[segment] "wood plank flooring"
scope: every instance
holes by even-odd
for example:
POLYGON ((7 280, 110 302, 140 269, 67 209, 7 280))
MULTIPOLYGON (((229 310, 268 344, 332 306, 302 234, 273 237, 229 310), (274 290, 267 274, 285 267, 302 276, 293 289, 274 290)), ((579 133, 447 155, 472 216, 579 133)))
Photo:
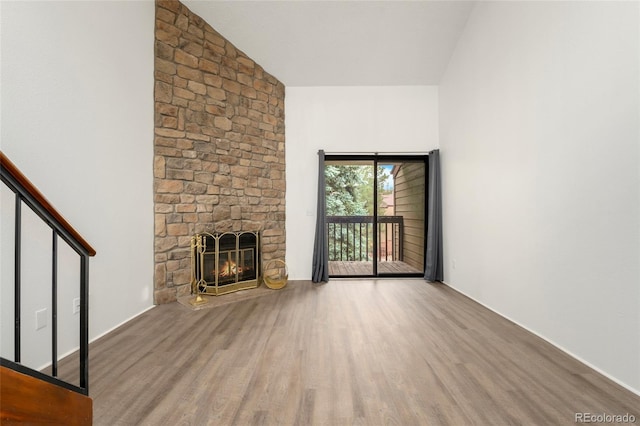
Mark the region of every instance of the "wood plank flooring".
POLYGON ((322 285, 296 281, 274 294, 196 312, 176 303, 156 307, 90 345, 90 395, 94 400, 94 425, 545 425, 575 425, 575 413, 633 414, 640 422, 640 397, 619 386, 540 339, 445 286, 412 279, 335 281, 322 285))
MULTIPOLYGON (((358 276, 373 275, 373 262, 355 261, 329 261, 328 263, 330 276, 358 276)), ((378 272, 384 274, 406 274, 421 273, 423 272, 402 261, 385 261, 383 262, 378 262, 378 272)))

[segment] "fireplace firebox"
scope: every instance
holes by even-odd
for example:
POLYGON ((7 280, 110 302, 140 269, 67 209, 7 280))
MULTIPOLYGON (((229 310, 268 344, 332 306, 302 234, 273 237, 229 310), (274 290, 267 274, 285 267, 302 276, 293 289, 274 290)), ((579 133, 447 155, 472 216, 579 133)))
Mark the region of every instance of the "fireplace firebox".
POLYGON ((258 287, 260 274, 259 267, 259 232, 227 232, 213 234, 205 233, 197 234, 191 238, 192 288, 192 293, 220 295, 240 290, 258 287))

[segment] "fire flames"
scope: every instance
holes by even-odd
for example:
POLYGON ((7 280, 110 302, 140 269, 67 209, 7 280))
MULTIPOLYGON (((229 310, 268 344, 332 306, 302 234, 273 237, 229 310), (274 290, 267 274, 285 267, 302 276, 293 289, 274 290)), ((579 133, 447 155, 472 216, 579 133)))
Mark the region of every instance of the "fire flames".
MULTIPOLYGON (((235 262, 227 260, 222 266, 220 271, 218 275, 220 277, 228 277, 235 276, 237 272, 238 273, 242 273, 243 272, 243 268, 238 266, 235 262)), ((215 276, 216 272, 214 269, 213 273, 215 276)))

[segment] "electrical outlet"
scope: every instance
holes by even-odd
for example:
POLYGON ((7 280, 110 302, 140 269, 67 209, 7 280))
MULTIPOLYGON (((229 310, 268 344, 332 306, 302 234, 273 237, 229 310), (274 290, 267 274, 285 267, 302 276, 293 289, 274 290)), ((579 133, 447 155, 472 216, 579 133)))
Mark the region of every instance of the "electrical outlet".
POLYGON ((452 269, 454 269, 455 271, 456 267, 456 260, 452 260, 451 263, 452 269))
POLYGON ((47 325, 47 321, 48 317, 47 314, 47 310, 46 308, 35 312, 36 317, 36 321, 35 326, 36 330, 39 330, 46 327, 47 325))
POLYGON ((74 298, 73 301, 73 314, 76 314, 80 312, 80 298, 74 298))

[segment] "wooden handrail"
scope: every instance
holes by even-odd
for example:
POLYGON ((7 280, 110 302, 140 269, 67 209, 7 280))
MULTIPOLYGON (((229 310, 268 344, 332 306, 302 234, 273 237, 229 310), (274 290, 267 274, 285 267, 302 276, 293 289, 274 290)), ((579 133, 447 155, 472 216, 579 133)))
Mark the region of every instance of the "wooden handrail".
POLYGON ((31 182, 26 177, 8 158, 1 150, 0 153, 0 167, 4 169, 39 203, 50 215, 54 217, 65 230, 86 250, 89 256, 96 256, 96 251, 91 246, 66 220, 31 182))

